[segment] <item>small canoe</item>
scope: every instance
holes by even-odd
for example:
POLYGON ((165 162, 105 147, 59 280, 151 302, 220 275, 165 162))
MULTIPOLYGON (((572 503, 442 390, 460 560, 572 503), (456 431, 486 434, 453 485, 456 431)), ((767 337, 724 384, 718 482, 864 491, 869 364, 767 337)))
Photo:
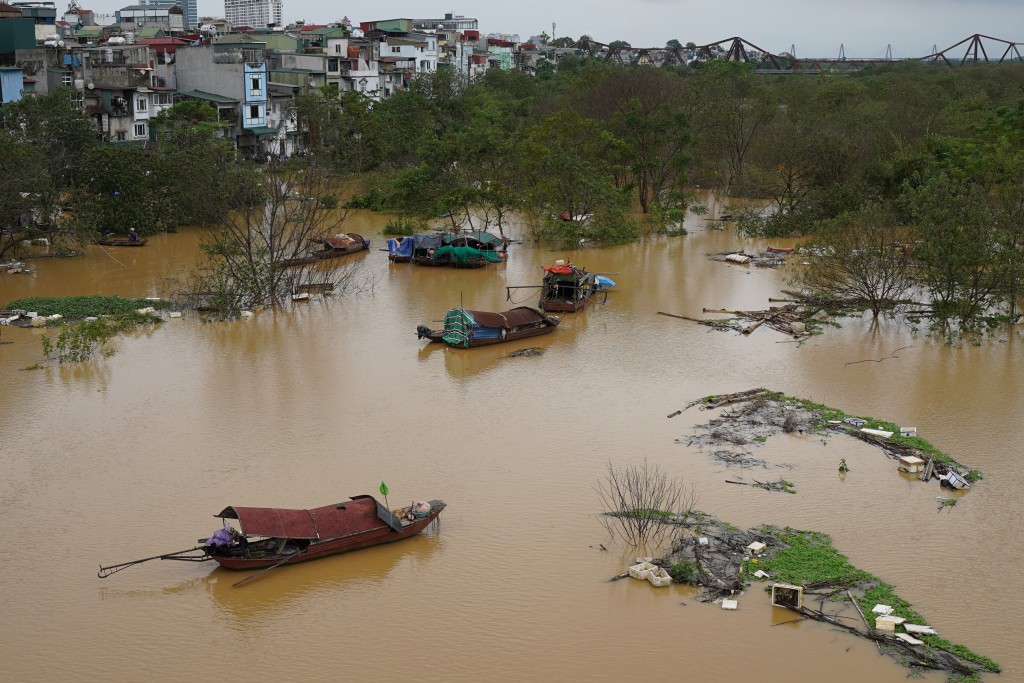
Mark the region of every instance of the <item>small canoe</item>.
POLYGON ((791 247, 787 248, 767 247, 766 252, 772 254, 788 254, 793 252, 794 248, 791 247))
POLYGON ((124 247, 140 247, 145 246, 148 241, 148 238, 141 238, 136 240, 124 239, 109 239, 97 240, 98 244, 103 246, 124 247))

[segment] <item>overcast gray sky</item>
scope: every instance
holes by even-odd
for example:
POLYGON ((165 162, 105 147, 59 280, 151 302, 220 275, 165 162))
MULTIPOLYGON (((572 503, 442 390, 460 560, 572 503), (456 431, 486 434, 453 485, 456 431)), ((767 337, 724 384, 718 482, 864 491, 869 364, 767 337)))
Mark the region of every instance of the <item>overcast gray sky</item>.
MULTIPOLYGON (((436 4, 414 0, 394 0, 384 3, 336 3, 319 0, 284 0, 284 19, 326 24, 347 15, 353 22, 400 17, 427 18, 443 16, 446 11, 478 18, 482 32, 518 33, 524 38, 545 31, 550 34, 552 22, 556 23, 558 36, 587 34, 604 44, 621 38, 635 47, 662 47, 671 38, 703 44, 737 36, 777 54, 795 45, 797 57, 835 57, 843 43, 847 57, 883 57, 889 44, 895 56, 908 57, 930 55, 934 44, 941 50, 977 32, 1014 42, 1024 40, 1024 0, 560 0, 511 0, 436 4)), ((223 16, 223 2, 216 0, 199 0, 199 14, 223 16)), ((1001 56, 1005 45, 994 55, 989 49, 989 58, 1001 56)))

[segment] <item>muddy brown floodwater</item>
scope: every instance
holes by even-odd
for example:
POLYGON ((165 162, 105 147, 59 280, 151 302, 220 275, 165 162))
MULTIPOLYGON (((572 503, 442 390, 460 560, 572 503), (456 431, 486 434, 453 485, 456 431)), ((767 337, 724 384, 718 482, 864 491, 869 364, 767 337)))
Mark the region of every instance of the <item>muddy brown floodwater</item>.
MULTIPOLYGON (((950 348, 889 321, 872 333, 865 320, 851 319, 800 347, 765 327, 746 338, 655 313, 699 314, 702 308, 759 309, 784 286, 784 273, 710 261, 705 253, 766 246, 690 221, 691 235, 611 248, 558 251, 516 245, 507 264, 471 271, 391 266, 379 248, 382 218, 362 215, 349 225, 376 240, 370 252, 354 257, 380 279, 372 294, 309 303, 235 322, 205 324, 190 316, 116 342, 116 356, 80 366, 18 371, 40 359, 39 331, 4 328, 0 353, 0 539, 2 679, 13 681, 177 681, 185 678, 343 680, 631 680, 903 682, 907 674, 871 645, 813 622, 769 627, 791 616, 774 612, 760 588, 743 595, 736 613, 694 602, 690 589, 605 580, 621 571, 636 552, 610 543, 598 519, 594 486, 606 465, 648 460, 698 486, 701 508, 744 528, 766 522, 825 531, 857 565, 895 584, 941 634, 1001 662, 1005 680, 1024 680, 1020 620, 1024 535, 1020 519, 1024 342, 1018 330, 977 347, 950 348), (784 475, 799 491, 793 496, 725 484, 735 474, 684 443, 693 425, 708 416, 693 410, 665 419, 692 398, 762 386, 919 428, 919 434, 986 475, 951 511, 935 512, 939 488, 900 476, 893 461, 853 439, 779 436, 758 449, 772 479, 784 475), (374 491, 384 479, 393 505, 440 497, 450 504, 437 531, 408 541, 279 570, 237 589, 229 585, 240 576, 207 564, 151 562, 100 581, 97 566, 190 547, 219 526, 213 515, 227 505, 311 507, 374 491), (537 283, 542 265, 564 257, 618 281, 606 304, 568 317, 553 335, 469 351, 427 346, 414 337, 417 324, 434 322, 455 305, 488 310, 505 308, 505 285, 537 283), (547 349, 540 357, 506 358, 508 352, 535 345, 547 349), (853 361, 880 358, 905 345, 894 360, 846 365, 853 361), (843 456, 852 470, 843 482, 835 470, 843 456)), ((189 231, 152 238, 144 249, 90 250, 84 258, 36 260, 34 275, 0 275, 0 304, 21 296, 87 293, 158 296, 166 278, 189 266, 196 255, 196 236, 189 231)))

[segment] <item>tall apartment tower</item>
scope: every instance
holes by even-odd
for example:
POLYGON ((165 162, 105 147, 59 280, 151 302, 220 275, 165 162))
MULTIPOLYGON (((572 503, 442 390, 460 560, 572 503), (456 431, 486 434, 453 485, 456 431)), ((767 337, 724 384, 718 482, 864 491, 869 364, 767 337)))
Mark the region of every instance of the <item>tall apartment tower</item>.
POLYGON ((283 25, 283 0, 225 0, 225 18, 231 26, 249 26, 253 28, 264 28, 283 25))
POLYGON ((182 9, 184 22, 185 31, 193 31, 198 25, 198 21, 197 0, 175 0, 175 3, 182 9))

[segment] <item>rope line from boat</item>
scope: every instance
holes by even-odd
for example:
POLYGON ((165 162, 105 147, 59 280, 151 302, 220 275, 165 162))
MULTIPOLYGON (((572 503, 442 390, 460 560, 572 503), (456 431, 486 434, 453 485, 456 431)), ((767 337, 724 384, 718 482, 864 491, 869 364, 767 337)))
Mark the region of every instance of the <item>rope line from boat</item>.
POLYGON ((104 245, 100 244, 98 240, 94 236, 92 239, 96 244, 98 246, 103 250, 105 254, 113 260, 124 268, 128 269, 128 266, 124 264, 119 261, 108 252, 104 247, 104 245))

